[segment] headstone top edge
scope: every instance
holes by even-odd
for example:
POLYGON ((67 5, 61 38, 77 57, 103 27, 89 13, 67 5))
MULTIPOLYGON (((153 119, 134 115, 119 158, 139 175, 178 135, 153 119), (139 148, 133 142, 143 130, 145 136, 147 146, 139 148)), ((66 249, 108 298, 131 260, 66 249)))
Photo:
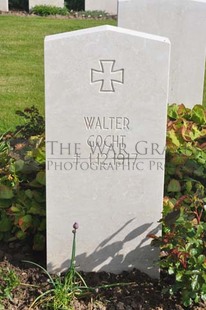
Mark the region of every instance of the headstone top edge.
MULTIPOLYGON (((206 0, 184 0, 185 2, 187 2, 185 1, 190 2, 188 1, 193 2, 205 3, 206 5, 206 0)), ((126 2, 124 3, 131 3, 134 1, 132 0, 118 0, 118 4, 126 2)), ((167 0, 163 0, 161 1, 165 1, 167 0)))
POLYGON ((189 0, 195 2, 205 3, 206 5, 206 0, 189 0))
POLYGON ((120 27, 107 25, 102 25, 104 26, 99 26, 91 28, 84 29, 67 32, 59 34, 50 35, 45 37, 45 43, 51 41, 59 40, 64 39, 75 36, 96 33, 106 31, 108 31, 125 34, 139 37, 152 40, 163 42, 170 44, 170 40, 168 38, 156 35, 151 34, 128 29, 120 27))
POLYGON ((118 0, 118 3, 123 2, 131 2, 133 0, 118 0))

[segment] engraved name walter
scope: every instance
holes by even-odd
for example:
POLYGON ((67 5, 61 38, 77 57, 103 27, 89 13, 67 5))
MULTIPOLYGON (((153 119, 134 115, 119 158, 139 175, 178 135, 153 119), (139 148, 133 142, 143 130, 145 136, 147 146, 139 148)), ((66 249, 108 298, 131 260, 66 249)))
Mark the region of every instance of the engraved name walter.
POLYGON ((91 83, 100 83, 100 92, 115 92, 115 83, 122 84, 124 84, 124 69, 115 70, 115 60, 101 60, 99 61, 100 69, 101 70, 91 69, 91 83))

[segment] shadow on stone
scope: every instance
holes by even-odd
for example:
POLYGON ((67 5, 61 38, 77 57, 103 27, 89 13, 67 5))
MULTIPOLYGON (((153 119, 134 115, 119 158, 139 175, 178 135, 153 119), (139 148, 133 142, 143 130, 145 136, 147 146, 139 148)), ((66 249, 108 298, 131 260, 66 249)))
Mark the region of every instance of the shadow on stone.
MULTIPOLYGON (((119 229, 107 238, 101 242, 97 248, 91 254, 85 253, 78 254, 81 249, 79 249, 77 244, 76 262, 77 270, 79 270, 87 272, 92 271, 96 271, 100 272, 103 271, 115 273, 120 273, 123 271, 127 271, 136 268, 148 274, 152 277, 157 278, 159 277, 159 270, 158 266, 157 261, 159 254, 159 249, 153 247, 149 244, 150 242, 146 236, 148 234, 158 234, 161 228, 161 225, 159 225, 153 229, 150 230, 151 226, 153 226, 153 223, 146 223, 138 227, 125 236, 124 240, 118 241, 112 241, 119 233, 121 231, 135 219, 132 219, 126 223, 119 229), (130 249, 129 245, 130 241, 135 239, 141 235, 143 235, 141 242, 139 242, 135 248, 130 249)), ((62 270, 68 269, 70 263, 70 259, 68 259, 60 266, 59 270, 55 270, 55 272, 62 270)), ((48 267, 51 271, 51 264, 48 264, 48 267)), ((89 243, 89 237, 88 240, 89 243)))

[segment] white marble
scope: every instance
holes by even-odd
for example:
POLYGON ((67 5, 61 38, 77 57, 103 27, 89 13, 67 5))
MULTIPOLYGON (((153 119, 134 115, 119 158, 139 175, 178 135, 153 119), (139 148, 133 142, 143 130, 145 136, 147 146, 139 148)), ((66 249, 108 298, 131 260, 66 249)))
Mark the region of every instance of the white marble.
POLYGON ((9 4, 8 0, 0 0, 0 11, 7 11, 5 12, 9 11, 9 4))
POLYGON ((81 271, 104 270, 116 273, 136 267, 154 277, 158 277, 158 267, 153 262, 158 259, 158 250, 151 247, 147 234, 158 232, 158 221, 161 217, 164 173, 164 152, 166 129, 170 44, 169 39, 110 26, 103 26, 45 37, 45 48, 46 115, 47 149, 47 255, 48 271, 57 272, 68 267, 72 243, 72 225, 75 221, 79 223, 76 264, 81 271))
POLYGON ((35 6, 40 5, 46 5, 59 7, 63 8, 64 6, 64 0, 29 0, 29 9, 31 9, 35 6))
POLYGON ((184 103, 187 107, 192 107, 196 104, 201 104, 203 97, 205 63, 206 41, 206 1, 204 0, 146 0, 119 0, 118 25, 126 28, 168 37, 171 42, 171 61, 170 82, 169 103, 184 103))
POLYGON ((104 11, 111 14, 117 15, 117 0, 85 0, 85 11, 104 11))

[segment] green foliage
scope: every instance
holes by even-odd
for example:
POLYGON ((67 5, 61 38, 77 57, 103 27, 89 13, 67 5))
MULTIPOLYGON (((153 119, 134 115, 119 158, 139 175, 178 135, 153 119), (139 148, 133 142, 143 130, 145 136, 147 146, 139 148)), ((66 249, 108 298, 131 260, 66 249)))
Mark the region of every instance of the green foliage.
POLYGON ((30 107, 32 108, 27 108, 23 110, 25 111, 19 111, 21 110, 16 111, 16 114, 24 119, 24 124, 16 127, 16 131, 15 134, 21 134, 24 138, 28 138, 32 136, 41 135, 45 130, 45 122, 44 117, 40 115, 38 109, 34 106, 30 107))
POLYGON ((167 255, 161 262, 161 267, 167 270, 168 274, 173 276, 175 281, 174 284, 169 287, 169 292, 172 294, 179 292, 183 303, 186 307, 190 306, 193 302, 198 303, 202 300, 206 300, 206 220, 203 199, 196 196, 189 195, 177 200, 166 198, 164 204, 164 216, 163 221, 164 233, 161 239, 161 248, 167 255))
POLYGON ((172 294, 179 292, 183 303, 186 307, 190 306, 193 302, 197 303, 202 300, 206 300, 206 203, 206 181, 205 177, 206 173, 206 110, 203 106, 197 105, 191 110, 184 107, 184 105, 173 105, 169 107, 168 114, 167 149, 165 183, 165 193, 162 224, 163 224, 163 236, 160 238, 154 237, 154 243, 161 243, 161 248, 165 256, 160 263, 162 268, 172 275, 174 282, 169 288, 169 292, 172 294))
POLYGON ((31 13, 41 16, 57 15, 61 15, 65 16, 68 15, 68 11, 66 7, 63 8, 54 6, 44 5, 37 5, 32 8, 31 13))
MULTIPOLYGON (((206 178, 206 109, 197 104, 192 110, 183 106, 171 105, 168 112, 167 149, 166 159, 165 192, 162 223, 163 227, 163 237, 149 236, 154 238, 153 242, 161 246, 164 257, 160 262, 161 266, 175 281, 168 288, 171 294, 179 293, 182 299, 182 303, 187 307, 202 300, 206 300, 206 178)), ((17 113, 25 119, 25 124, 17 129, 14 134, 7 133, 0 138, 0 240, 8 241, 17 239, 24 240, 32 238, 34 249, 39 250, 44 249, 45 239, 45 150, 44 123, 43 118, 39 116, 38 111, 33 107, 17 113)), ((54 288, 42 294, 37 301, 43 300, 47 302, 48 306, 54 309, 64 309, 65 303, 71 303, 69 297, 89 290, 80 275, 76 272, 75 267, 71 264, 69 272, 64 279, 60 278, 50 281, 54 288), (78 286, 76 280, 80 276, 80 286, 78 286)), ((74 236, 72 260, 74 263, 75 249, 75 234, 74 236)))
POLYGON ((18 277, 14 271, 7 268, 0 268, 0 308, 1 306, 1 301, 5 300, 3 299, 8 299, 12 300, 12 293, 15 288, 20 285, 20 281, 18 277))
POLYGON ((84 10, 84 2, 86 1, 82 0, 65 0, 65 2, 69 10, 79 11, 84 10))
POLYGON ((15 126, 20 124, 19 116, 15 115, 15 111, 19 109, 23 110, 25 108, 32 105, 36 106, 43 115, 44 112, 44 79, 43 58, 44 40, 45 36, 65 32, 108 24, 113 25, 117 24, 115 20, 100 20, 102 19, 81 20, 74 18, 69 20, 66 18, 57 18, 57 19, 34 16, 26 17, 28 16, 0 15, 0 57, 1 61, 0 70, 1 89, 0 104, 0 135, 9 130, 15 131, 15 126))
MULTIPOLYGON (((46 213, 45 192, 45 139, 44 132, 40 132, 44 128, 41 124, 39 129, 33 127, 32 121, 39 119, 38 112, 35 108, 27 109, 34 112, 34 114, 29 114, 28 121, 16 134, 7 134, 0 138, 0 240, 4 241, 21 240, 25 240, 32 239, 34 250, 40 250, 44 249, 45 243, 45 230, 46 222, 45 217, 46 213), (27 137, 32 133, 36 133, 38 129, 38 135, 27 137)), ((25 110, 22 116, 24 116, 25 110)))

